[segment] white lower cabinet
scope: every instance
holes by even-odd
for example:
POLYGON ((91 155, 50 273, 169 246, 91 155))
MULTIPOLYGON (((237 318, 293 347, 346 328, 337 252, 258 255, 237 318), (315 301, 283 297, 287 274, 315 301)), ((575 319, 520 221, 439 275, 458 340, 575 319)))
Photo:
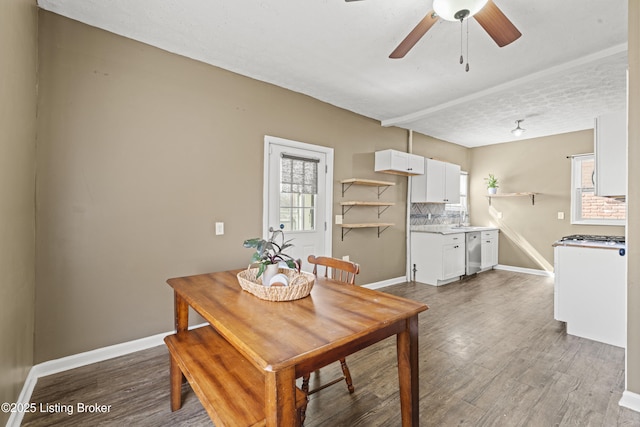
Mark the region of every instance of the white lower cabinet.
POLYGON ((624 348, 627 342, 626 319, 627 297, 627 257, 620 254, 619 249, 571 246, 555 246, 554 251, 554 263, 555 269, 554 316, 556 320, 566 322, 566 329, 568 334, 577 336, 624 348))
POLYGON ((488 269, 493 267, 498 264, 498 230, 492 230, 488 231, 482 231, 481 236, 481 262, 480 266, 481 270, 488 269))
POLYGON ((437 286, 442 285, 457 280, 465 274, 465 233, 448 234, 413 232, 411 235, 411 270, 415 269, 415 281, 437 286))

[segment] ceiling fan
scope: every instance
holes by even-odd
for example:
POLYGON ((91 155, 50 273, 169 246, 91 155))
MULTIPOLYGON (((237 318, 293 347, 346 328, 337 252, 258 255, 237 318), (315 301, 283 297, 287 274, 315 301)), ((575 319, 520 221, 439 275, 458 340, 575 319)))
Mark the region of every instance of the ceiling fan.
MULTIPOLYGON (((499 47, 503 47, 517 40, 522 34, 504 14, 492 0, 433 0, 433 10, 429 12, 394 50, 389 57, 394 59, 403 58, 440 18, 449 21, 461 21, 474 17, 476 20, 496 43, 499 47)), ((344 0, 348 2, 358 0, 344 0)))

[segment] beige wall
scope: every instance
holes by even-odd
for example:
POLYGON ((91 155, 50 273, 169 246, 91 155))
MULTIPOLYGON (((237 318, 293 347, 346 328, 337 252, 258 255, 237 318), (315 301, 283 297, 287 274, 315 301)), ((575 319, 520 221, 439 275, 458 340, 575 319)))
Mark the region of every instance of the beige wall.
MULTIPOLYGON (((168 277, 243 266, 250 253, 241 247, 241 240, 261 233, 262 147, 264 134, 335 147, 334 214, 339 213, 340 179, 355 177, 390 180, 398 184, 383 195, 384 200, 397 202, 382 218, 399 224, 376 238, 373 230, 354 230, 341 242, 339 228, 333 227, 333 255, 348 255, 362 264, 361 284, 404 276, 406 178, 373 173, 373 151, 386 148, 407 149, 407 132, 394 128, 380 128, 379 123, 283 89, 248 79, 83 25, 49 13, 41 12, 40 34, 41 90, 39 101, 38 202, 36 356, 38 362, 172 329, 171 294, 165 281, 168 277), (225 221, 225 236, 213 236, 213 222, 225 221)), ((588 131, 470 150, 414 133, 413 153, 457 163, 471 173, 471 208, 475 224, 496 223, 486 200, 482 178, 490 172, 501 178, 501 192, 540 191, 535 207, 526 198, 494 200, 493 207, 503 212, 500 260, 500 264, 547 269, 553 262, 551 243, 562 235, 583 232, 617 234, 622 228, 569 225, 569 154, 592 151, 592 131, 588 131), (565 211, 566 220, 556 220, 557 211, 565 211)), ((640 272, 629 269, 629 370, 636 393, 640 388, 639 298, 640 272)), ((345 199, 375 197, 369 188, 353 188, 345 199)), ((630 210, 640 196, 630 185, 630 210)), ((354 221, 369 214, 358 211, 348 213, 354 221)), ((640 238, 631 226, 629 240, 640 238)), ((630 150, 631 162, 640 155, 630 150)), ((629 260, 638 258, 632 249, 629 260)))
MULTIPOLYGON (((378 238, 375 229, 353 230, 341 241, 339 228, 333 230, 333 255, 348 255, 362 266, 357 282, 363 284, 404 276, 406 252, 405 232, 407 177, 374 173, 374 150, 389 148, 407 149, 407 132, 396 128, 382 128, 379 123, 308 97, 156 49, 46 12, 40 12, 40 72, 37 224, 36 358, 38 362, 172 330, 172 296, 166 278, 246 266, 252 253, 241 246, 244 239, 262 234, 263 138, 269 135, 335 148, 334 214, 339 213, 340 180, 353 177, 383 179, 398 183, 384 194, 382 199, 398 203, 382 215, 384 221, 397 223, 378 238), (214 221, 225 222, 225 236, 214 236, 214 221)), ((345 199, 377 197, 371 188, 353 188, 345 199)), ((375 213, 361 208, 348 213, 350 221, 364 215, 375 218, 375 213)))
POLYGON ((413 153, 422 156, 452 163, 457 164, 461 166, 462 171, 468 171, 470 167, 470 155, 471 151, 467 148, 459 145, 449 143, 427 136, 417 133, 413 133, 413 153))
MULTIPOLYGON (((12 402, 16 400, 29 369, 33 363, 34 279, 35 226, 34 221, 36 114, 36 57, 37 17, 35 0, 3 0, 0 4, 0 233, 0 299, 2 306, 0 313, 0 402, 12 402)), ((0 411, 0 424, 4 424, 10 415, 0 411)))
POLYGON ((570 225, 570 183, 571 161, 566 157, 572 155, 593 152, 593 129, 547 137, 475 148, 471 149, 470 200, 472 222, 479 225, 495 225, 501 229, 499 245, 499 263, 504 265, 553 271, 553 242, 566 235, 582 233, 593 234, 624 235, 624 227, 604 226, 570 225), (490 206, 486 197, 487 192, 484 180, 490 172, 499 179, 499 193, 532 192, 541 193, 535 196, 535 206, 528 197, 494 198, 490 206), (557 220, 557 212, 564 212, 565 220, 557 220), (502 218, 497 217, 502 212, 502 218))
POLYGON ((629 216, 634 221, 629 221, 627 228, 628 250, 628 290, 627 299, 628 303, 627 312, 628 317, 627 322, 627 390, 640 395, 640 251, 638 245, 640 241, 640 186, 640 170, 638 166, 640 162, 640 123, 637 118, 640 117, 640 2, 636 0, 629 0, 629 7, 629 128, 628 149, 628 195, 627 199, 629 216))

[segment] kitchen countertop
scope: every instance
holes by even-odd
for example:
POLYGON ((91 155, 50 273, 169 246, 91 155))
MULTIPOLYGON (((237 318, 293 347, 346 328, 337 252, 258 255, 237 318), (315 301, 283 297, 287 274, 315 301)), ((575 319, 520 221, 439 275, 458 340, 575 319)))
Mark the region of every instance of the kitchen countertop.
POLYGON ((500 230, 496 227, 472 226, 459 226, 453 225, 447 224, 449 225, 423 225, 411 226, 410 231, 413 232, 425 232, 429 233, 450 234, 462 233, 469 232, 479 231, 500 230))

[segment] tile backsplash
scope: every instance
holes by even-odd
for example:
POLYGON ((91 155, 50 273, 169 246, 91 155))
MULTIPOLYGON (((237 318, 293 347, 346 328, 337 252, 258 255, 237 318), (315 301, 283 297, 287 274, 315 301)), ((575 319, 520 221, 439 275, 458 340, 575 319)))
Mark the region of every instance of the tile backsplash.
POLYGON ((468 218, 463 218, 463 213, 456 210, 446 210, 446 204, 440 203, 411 203, 410 220, 410 225, 427 225, 450 224, 459 224, 461 221, 468 222, 468 218))

